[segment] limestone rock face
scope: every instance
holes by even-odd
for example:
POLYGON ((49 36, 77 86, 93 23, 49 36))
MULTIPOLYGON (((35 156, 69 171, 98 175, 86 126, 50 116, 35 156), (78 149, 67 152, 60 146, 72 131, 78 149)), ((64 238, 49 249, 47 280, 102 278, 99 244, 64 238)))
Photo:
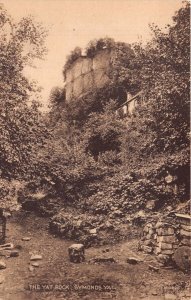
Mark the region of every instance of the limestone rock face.
POLYGON ((73 83, 73 95, 75 98, 82 94, 84 89, 83 78, 84 77, 80 76, 74 80, 73 83))
POLYGON ((83 61, 81 70, 82 74, 86 74, 92 71, 93 66, 93 62, 91 58, 85 58, 87 59, 83 59, 83 61))
POLYGON ((66 101, 70 101, 73 98, 77 98, 85 94, 90 91, 94 88, 101 88, 110 81, 108 75, 111 68, 111 61, 112 51, 108 49, 104 49, 99 51, 98 51, 96 55, 92 58, 86 57, 81 57, 76 60, 65 73, 66 85, 65 84, 66 94, 66 101))
POLYGON ((110 51, 106 49, 107 50, 103 50, 98 52, 93 59, 93 68, 94 70, 103 69, 107 69, 109 67, 110 61, 108 58, 109 58, 110 52, 110 51))

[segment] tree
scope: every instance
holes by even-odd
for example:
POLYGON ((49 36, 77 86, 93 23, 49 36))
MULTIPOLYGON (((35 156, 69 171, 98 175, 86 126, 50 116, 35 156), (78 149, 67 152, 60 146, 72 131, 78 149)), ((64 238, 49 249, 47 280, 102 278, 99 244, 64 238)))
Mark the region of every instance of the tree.
POLYGON ((148 101, 147 106, 150 117, 150 121, 149 128, 155 132, 155 146, 162 151, 174 151, 175 147, 178 149, 188 145, 189 119, 189 99, 190 95, 189 84, 190 59, 189 54, 190 20, 190 6, 188 2, 185 2, 185 5, 177 12, 173 18, 174 24, 167 26, 168 30, 165 34, 156 26, 152 25, 153 39, 147 46, 145 49, 140 49, 138 54, 142 61, 142 68, 141 72, 142 80, 142 87, 145 93, 145 97, 148 101))
POLYGON ((123 134, 125 127, 122 122, 117 118, 115 113, 116 105, 115 101, 110 101, 106 106, 102 113, 94 113, 89 115, 89 119, 84 127, 83 138, 86 151, 91 153, 95 157, 93 158, 98 158, 99 154, 101 154, 107 151, 119 152, 120 148, 121 140, 121 135, 123 134))
POLYGON ((184 199, 188 197, 189 159, 189 100, 190 96, 189 83, 189 73, 190 65, 189 50, 190 28, 190 6, 188 2, 185 2, 183 7, 177 12, 173 18, 173 25, 167 25, 166 32, 162 32, 156 25, 151 26, 153 38, 144 48, 140 43, 135 46, 136 59, 140 66, 139 73, 134 76, 139 76, 144 97, 144 103, 136 109, 131 119, 128 120, 126 131, 124 135, 121 150, 122 160, 127 169, 133 170, 144 169, 144 172, 152 174, 151 178, 155 179, 157 186, 157 178, 162 169, 164 175, 167 170, 176 175, 180 185, 184 186, 183 190, 179 190, 178 199, 184 199))
POLYGON ((153 155, 165 152, 169 155, 188 147, 189 119, 189 76, 190 60, 189 55, 190 17, 190 11, 189 4, 187 1, 184 6, 177 12, 173 18, 174 24, 167 26, 165 34, 157 26, 153 25, 151 27, 153 35, 153 39, 144 48, 140 44, 135 46, 136 59, 141 67, 139 74, 141 81, 141 87, 144 93, 145 103, 137 111, 134 116, 129 122, 127 133, 127 143, 132 144, 137 144, 136 151, 139 151, 141 157, 152 154, 153 155), (130 137, 136 133, 130 142, 130 137), (144 135, 144 141, 141 139, 144 135))
POLYGON ((37 145, 40 146, 43 144, 43 137, 47 132, 41 120, 41 115, 39 111, 39 104, 35 99, 38 89, 34 82, 30 82, 24 75, 23 70, 28 65, 32 65, 35 60, 42 58, 46 50, 45 48, 44 41, 47 32, 42 28, 41 24, 35 23, 32 17, 23 18, 16 24, 1 5, 0 8, 0 99, 1 103, 0 114, 0 137, 1 141, 0 148, 0 163, 2 176, 11 178, 24 175, 26 176, 26 172, 35 156, 37 145))
POLYGON ((50 93, 49 100, 49 105, 50 111, 48 115, 50 123, 49 122, 49 126, 55 126, 57 122, 59 122, 62 118, 63 107, 65 104, 65 89, 63 88, 57 87, 53 87, 50 93))

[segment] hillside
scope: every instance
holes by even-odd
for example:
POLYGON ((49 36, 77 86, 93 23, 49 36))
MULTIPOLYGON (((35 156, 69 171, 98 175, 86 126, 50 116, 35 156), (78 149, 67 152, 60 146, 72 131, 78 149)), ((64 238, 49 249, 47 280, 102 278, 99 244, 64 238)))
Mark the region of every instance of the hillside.
MULTIPOLYGON (((7 294, 8 288, 22 299, 36 299, 36 295, 26 287, 19 291, 16 286, 27 282, 63 280, 63 273, 65 282, 79 283, 82 278, 85 283, 117 285, 116 289, 110 291, 109 296, 122 299, 131 294, 131 299, 186 299, 190 298, 188 274, 191 268, 190 248, 191 236, 190 193, 190 77, 190 4, 186 1, 172 18, 173 22, 163 30, 153 24, 151 28, 152 39, 144 45, 140 42, 132 45, 122 42, 117 42, 108 37, 90 41, 85 49, 76 48, 69 54, 63 67, 64 86, 60 87, 53 87, 49 101, 49 112, 41 113, 38 98, 39 87, 24 76, 24 69, 45 54, 44 39, 47 33, 39 23, 35 24, 32 18, 23 18, 16 24, 4 9, 0 10, 1 37, 0 48, 2 68, 0 68, 0 94, 2 102, 0 114, 0 134, 1 138, 0 151, 0 209, 2 220, 7 220, 6 243, 12 242, 5 253, 2 245, 0 266, 7 277, 0 276, 0 283, 3 287, 2 297, 9 300, 11 294, 7 294), (29 266, 34 268, 26 268, 30 255, 36 254, 43 254, 43 263, 29 266), (77 262, 71 260, 68 249, 74 243, 79 252, 77 262), (15 29, 10 36, 7 29, 11 27, 15 29), (14 256, 16 264, 10 264, 14 256), (8 277, 9 268, 14 271, 8 277), (19 264, 21 269, 15 270, 19 264), (29 239, 22 239, 29 235, 29 239)), ((43 299, 54 299, 58 297, 70 299, 92 299, 89 292, 71 290, 63 293, 42 294, 43 299)))

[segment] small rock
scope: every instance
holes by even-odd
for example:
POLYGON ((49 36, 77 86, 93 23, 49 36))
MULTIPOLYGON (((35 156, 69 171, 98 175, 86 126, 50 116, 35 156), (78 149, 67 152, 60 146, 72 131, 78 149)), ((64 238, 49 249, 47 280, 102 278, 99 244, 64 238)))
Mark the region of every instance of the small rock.
POLYGON ((128 257, 130 258, 127 258, 126 262, 130 264, 133 264, 134 265, 140 262, 141 262, 138 258, 132 257, 128 257))
POLYGON ((160 254, 156 257, 157 259, 157 260, 162 266, 166 266, 169 265, 170 261, 170 257, 167 255, 160 254))
POLYGON ((9 257, 18 257, 19 256, 19 252, 16 250, 12 250, 14 251, 11 251, 9 255, 11 256, 9 257))
POLYGON ((91 261, 98 263, 103 263, 107 262, 111 263, 115 263, 117 261, 112 257, 97 257, 95 258, 91 261))
POLYGON ((78 220, 76 224, 77 227, 80 228, 82 226, 83 222, 84 221, 78 220))
POLYGON ((125 221, 126 219, 126 223, 130 223, 131 221, 131 217, 126 217, 125 221))
POLYGON ((0 249, 3 250, 10 250, 14 248, 14 245, 11 243, 5 243, 7 244, 0 245, 0 249))
POLYGON ((30 241, 31 239, 31 237, 24 237, 23 236, 22 241, 30 241))
POLYGON ((94 229, 90 229, 89 232, 91 235, 97 235, 97 229, 95 227, 94 229))
POLYGON ((7 268, 6 267, 6 266, 5 262, 1 261, 0 262, 0 270, 7 268))
POLYGON ((5 278, 4 276, 0 275, 0 284, 2 284, 4 282, 5 278))
POLYGON ((153 247, 148 246, 144 245, 142 245, 142 250, 146 253, 151 254, 153 251, 153 247))
POLYGON ((114 226, 111 222, 107 221, 106 222, 100 225, 100 229, 113 229, 114 227, 114 226))
POLYGON ((123 217, 124 215, 124 213, 120 210, 117 209, 113 211, 112 216, 113 217, 123 217))
POLYGON ((34 267, 39 267, 39 263, 38 262, 34 262, 30 265, 34 267))
POLYGON ((32 255, 30 259, 32 261, 38 260, 42 260, 42 255, 41 255, 35 254, 37 255, 32 255))
POLYGON ((29 271, 32 272, 34 271, 34 267, 33 266, 29 266, 29 271))
POLYGON ((151 201, 147 201, 146 206, 147 209, 150 210, 154 210, 155 209, 156 201, 154 200, 149 200, 151 201))
POLYGON ((152 295, 156 296, 154 295, 158 295, 159 294, 155 291, 153 291, 152 294, 152 295))
POLYGON ((176 295, 172 294, 165 294, 165 298, 164 296, 165 300, 176 300, 177 299, 176 295))
POLYGON ((157 272, 159 271, 159 268, 155 266, 151 265, 149 265, 149 270, 157 272))

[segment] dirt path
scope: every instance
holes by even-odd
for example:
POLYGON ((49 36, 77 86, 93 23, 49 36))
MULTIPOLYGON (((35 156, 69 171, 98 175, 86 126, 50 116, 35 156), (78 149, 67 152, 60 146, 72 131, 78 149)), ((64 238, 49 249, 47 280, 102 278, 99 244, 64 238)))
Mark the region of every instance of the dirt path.
POLYGON ((73 242, 59 239, 49 234, 47 230, 48 220, 44 218, 40 218, 32 214, 27 215, 22 212, 8 222, 7 242, 11 242, 15 245, 20 245, 19 256, 10 258, 2 257, 1 260, 6 262, 7 268, 0 271, 0 276, 4 277, 4 281, 0 286, 0 300, 39 300, 44 299, 53 300, 60 299, 64 300, 91 299, 106 299, 129 300, 146 299, 150 300, 179 299, 190 299, 187 288, 189 276, 184 274, 180 271, 167 269, 161 269, 157 272, 149 270, 149 264, 156 264, 154 257, 137 252, 137 240, 130 241, 114 246, 108 247, 90 248, 86 250, 86 262, 79 264, 74 264, 69 262, 68 257, 68 248, 73 242), (38 263, 41 264, 32 271, 29 270, 30 260, 30 256, 34 253, 42 254, 43 259, 38 263), (104 263, 96 264, 90 260, 100 255, 114 258, 117 263, 104 263), (125 260, 130 256, 137 256, 144 261, 135 265, 129 264, 125 260), (22 237, 31 237, 31 241, 22 241, 22 237), (104 252, 106 248, 110 249, 104 252))

